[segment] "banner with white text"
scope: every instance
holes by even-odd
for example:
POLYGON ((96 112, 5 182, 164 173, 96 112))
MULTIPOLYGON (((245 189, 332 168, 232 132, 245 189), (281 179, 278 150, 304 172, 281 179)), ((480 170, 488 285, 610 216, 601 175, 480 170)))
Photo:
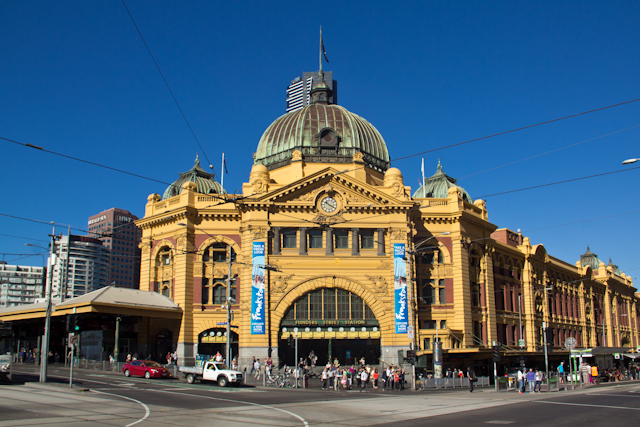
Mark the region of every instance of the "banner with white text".
POLYGON ((394 244, 394 283, 395 305, 395 317, 396 333, 408 333, 408 312, 407 289, 407 266, 405 258, 405 244, 394 244))
POLYGON ((253 242, 252 274, 252 288, 251 311, 251 334, 265 334, 265 271, 264 267, 265 263, 265 242, 253 242))

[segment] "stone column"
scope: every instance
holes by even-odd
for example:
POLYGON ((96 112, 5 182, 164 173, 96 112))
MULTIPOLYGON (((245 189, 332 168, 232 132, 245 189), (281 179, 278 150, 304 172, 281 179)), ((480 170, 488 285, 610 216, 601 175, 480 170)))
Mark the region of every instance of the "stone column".
POLYGON ((352 228, 352 256, 358 256, 360 255, 359 250, 359 228, 352 228))
POLYGON ((326 229, 325 233, 326 233, 325 237, 326 241, 325 242, 326 250, 325 254, 328 256, 332 256, 334 254, 333 251, 333 229, 329 227, 329 228, 326 229))
POLYGON ((307 228, 302 226, 299 230, 299 255, 307 255, 307 228))
POLYGON ((273 235, 273 240, 272 245, 273 255, 281 255, 281 228, 279 227, 274 227, 273 230, 274 234, 273 235))
POLYGON ((377 255, 380 256, 385 256, 385 246, 384 235, 385 229, 383 228, 378 228, 377 231, 377 236, 378 250, 377 255))

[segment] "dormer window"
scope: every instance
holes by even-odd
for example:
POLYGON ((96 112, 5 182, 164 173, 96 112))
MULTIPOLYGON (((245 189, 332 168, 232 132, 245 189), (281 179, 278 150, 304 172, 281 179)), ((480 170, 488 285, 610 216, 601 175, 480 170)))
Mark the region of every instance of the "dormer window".
POLYGON ((335 130, 329 127, 327 127, 320 130, 317 136, 316 134, 317 141, 319 146, 324 147, 329 147, 334 148, 338 146, 340 138, 335 130))

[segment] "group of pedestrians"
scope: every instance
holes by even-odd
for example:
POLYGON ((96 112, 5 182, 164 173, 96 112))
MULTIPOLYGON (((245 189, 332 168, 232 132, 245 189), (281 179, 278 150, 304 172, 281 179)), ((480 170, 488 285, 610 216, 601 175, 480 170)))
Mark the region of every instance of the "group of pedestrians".
POLYGON ((367 365, 360 365, 357 369, 353 364, 349 367, 343 367, 334 362, 333 364, 327 364, 321 375, 322 390, 332 390, 336 391, 357 389, 361 392, 368 392, 370 386, 374 389, 382 388, 382 390, 404 390, 405 377, 405 373, 404 369, 396 368, 390 365, 380 371, 367 365))
POLYGON ((517 372, 518 386, 518 390, 519 394, 526 393, 527 385, 528 383, 530 393, 540 392, 543 379, 544 379, 544 373, 538 369, 531 369, 523 368, 517 372))

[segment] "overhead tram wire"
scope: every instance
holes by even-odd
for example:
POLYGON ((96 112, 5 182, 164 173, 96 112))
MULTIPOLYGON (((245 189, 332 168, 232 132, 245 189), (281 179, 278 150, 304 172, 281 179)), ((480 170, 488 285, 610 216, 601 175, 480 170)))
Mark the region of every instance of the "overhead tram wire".
POLYGON ((156 60, 138 26, 129 9, 124 0, 121 0, 142 40, 159 72, 175 102, 180 111, 192 134, 209 164, 210 169, 211 169, 215 180, 215 171, 212 164, 207 155, 202 145, 196 135, 185 114, 172 90, 160 67, 156 60))
MULTIPOLYGON (((37 220, 18 216, 0 213, 0 216, 28 221, 42 224, 58 226, 64 227, 68 227, 74 230, 84 232, 88 232, 88 231, 71 225, 69 224, 58 223, 54 221, 49 221, 37 220)), ((36 239, 31 239, 34 240, 36 239)))
POLYGON ((523 130, 568 119, 595 112, 640 101, 640 98, 630 100, 594 109, 546 121, 513 129, 490 135, 465 141, 417 153, 390 160, 393 161, 397 161, 437 151, 462 145, 495 137, 523 130))
POLYGON ((14 140, 0 136, 0 139, 20 145, 36 149, 45 152, 69 159, 78 161, 114 171, 122 173, 166 185, 170 185, 170 183, 151 178, 141 175, 105 165, 71 156, 49 150, 39 146, 28 143, 24 143, 14 140))
MULTIPOLYGON (((619 103, 571 115, 519 128, 495 134, 462 142, 407 156, 392 160, 395 161, 417 156, 423 154, 473 142, 497 136, 554 122, 615 107, 635 102, 640 100, 640 98, 619 103)), ((59 153, 49 150, 47 150, 42 147, 28 143, 24 143, 0 136, 0 139, 20 145, 40 150, 45 152, 92 165, 115 171, 166 185, 172 185, 166 182, 144 176, 112 167, 59 153)), ((339 171, 336 175, 358 170, 366 166, 360 166, 349 170, 339 171)))
POLYGON ((539 188, 555 185, 571 182, 603 176, 624 172, 636 169, 640 169, 640 165, 636 167, 630 168, 597 174, 576 178, 544 184, 528 187, 512 190, 492 194, 480 196, 479 195, 478 199, 486 198, 501 195, 507 194, 539 188))
POLYGON ((525 161, 529 160, 549 154, 569 148, 573 147, 589 142, 619 133, 639 127, 640 125, 636 125, 631 127, 630 127, 592 138, 585 140, 549 151, 542 153, 537 154, 526 158, 514 161, 485 170, 473 173, 456 179, 460 180, 474 176, 491 171, 516 164, 525 161))

